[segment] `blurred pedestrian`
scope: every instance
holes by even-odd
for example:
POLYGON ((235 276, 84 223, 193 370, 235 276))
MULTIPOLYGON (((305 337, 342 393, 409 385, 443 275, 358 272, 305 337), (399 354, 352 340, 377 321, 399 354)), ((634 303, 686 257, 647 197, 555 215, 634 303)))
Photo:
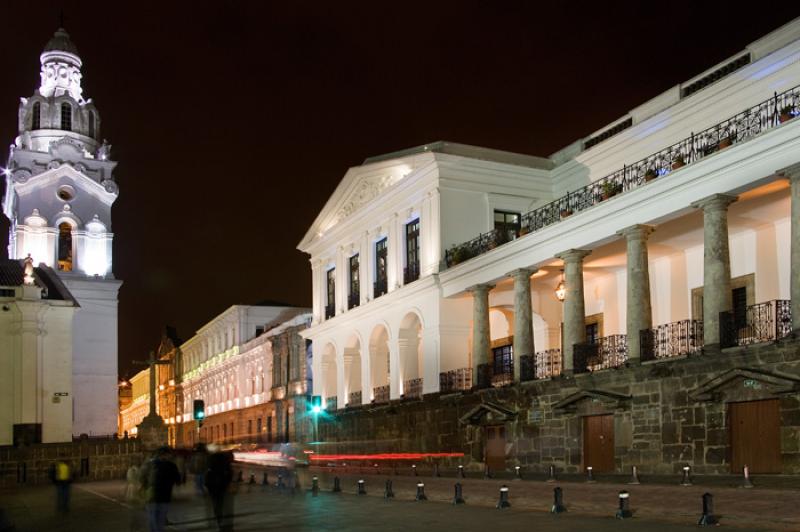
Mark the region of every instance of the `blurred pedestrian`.
POLYGON ((70 492, 70 488, 72 480, 72 474, 70 466, 65 461, 58 461, 51 465, 50 472, 50 478, 56 488, 57 511, 60 513, 67 513, 69 510, 70 492))
POLYGON ((208 467, 205 477, 205 483, 212 501, 213 512, 220 532, 233 532, 233 497, 230 489, 233 478, 233 454, 229 452, 218 452, 208 455, 208 467))
POLYGON ((196 493, 201 496, 205 494, 204 486, 205 484, 204 480, 206 471, 208 467, 208 451, 204 443, 200 443, 196 445, 190 461, 189 468, 194 477, 196 493))
POLYGON ((180 482, 180 475, 177 467, 170 459, 171 455, 169 447, 162 447, 157 450, 154 458, 146 463, 140 471, 140 477, 145 497, 149 528, 150 532, 162 532, 166 524, 168 507, 171 500, 173 486, 180 482))

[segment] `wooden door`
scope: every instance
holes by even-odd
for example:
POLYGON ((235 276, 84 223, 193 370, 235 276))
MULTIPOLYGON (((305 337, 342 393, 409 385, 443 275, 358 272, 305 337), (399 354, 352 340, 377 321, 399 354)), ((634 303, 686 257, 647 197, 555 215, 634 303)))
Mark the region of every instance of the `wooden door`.
POLYGON ((731 473, 737 474, 741 473, 744 465, 748 465, 751 473, 781 473, 779 399, 734 403, 729 404, 729 420, 731 443, 731 473))
POLYGON ((496 471, 505 469, 505 449, 506 445, 505 430, 505 426, 501 425, 495 426, 486 426, 486 464, 492 470, 496 471))
POLYGON ((597 415, 584 417, 583 430, 583 445, 584 449, 583 462, 584 467, 591 466, 595 472, 613 472, 615 468, 614 457, 614 424, 613 415, 597 415))

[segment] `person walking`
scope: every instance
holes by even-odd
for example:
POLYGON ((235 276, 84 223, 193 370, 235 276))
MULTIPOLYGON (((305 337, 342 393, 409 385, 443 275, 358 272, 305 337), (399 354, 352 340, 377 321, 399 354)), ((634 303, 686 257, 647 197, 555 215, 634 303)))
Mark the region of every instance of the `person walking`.
POLYGON ((233 532, 233 497, 229 490, 233 477, 233 454, 229 452, 217 452, 208 455, 208 467, 205 477, 205 484, 211 498, 213 511, 220 532, 233 532))
POLYGON ((157 450, 155 457, 144 465, 140 473, 140 477, 145 495, 149 532, 163 532, 166 525, 168 508, 171 501, 173 487, 180 482, 180 474, 176 465, 170 459, 171 454, 169 447, 162 447, 157 450))
POLYGON ((205 484, 204 480, 206 471, 208 467, 208 452, 205 443, 198 443, 195 448, 190 461, 189 468, 194 477, 195 490, 198 496, 203 496, 205 493, 205 484))
POLYGON ((56 488, 57 511, 60 513, 67 513, 69 510, 70 492, 70 488, 72 480, 72 473, 69 465, 63 461, 58 461, 50 467, 50 477, 56 488))

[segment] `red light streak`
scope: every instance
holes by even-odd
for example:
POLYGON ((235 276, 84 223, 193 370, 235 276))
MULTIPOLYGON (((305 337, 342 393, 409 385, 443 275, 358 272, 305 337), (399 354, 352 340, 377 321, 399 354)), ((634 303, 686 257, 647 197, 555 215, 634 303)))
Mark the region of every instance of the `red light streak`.
POLYGON ((371 454, 347 454, 315 455, 309 457, 313 461, 326 461, 349 460, 418 460, 426 458, 454 458, 463 457, 465 453, 459 453, 453 452, 451 453, 393 453, 371 454))

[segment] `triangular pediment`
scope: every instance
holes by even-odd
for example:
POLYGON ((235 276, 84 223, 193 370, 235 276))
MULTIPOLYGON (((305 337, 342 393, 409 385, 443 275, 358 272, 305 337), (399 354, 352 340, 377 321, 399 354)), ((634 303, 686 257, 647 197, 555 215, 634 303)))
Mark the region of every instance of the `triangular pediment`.
POLYGON ((460 423, 467 425, 476 425, 502 423, 513 421, 517 416, 517 412, 510 410, 495 403, 490 402, 486 402, 472 408, 467 413, 460 417, 460 423))
POLYGON ((33 193, 42 189, 68 184, 76 187, 110 205, 114 202, 118 194, 116 185, 113 181, 107 180, 102 184, 94 180, 72 167, 68 162, 57 167, 35 175, 22 182, 14 182, 13 187, 17 194, 22 195, 33 193))
POLYGON ((631 396, 603 390, 593 389, 587 389, 585 390, 580 390, 572 394, 553 405, 553 410, 563 412, 572 412, 576 411, 581 403, 586 402, 600 403, 604 406, 611 409, 623 408, 631 398, 631 396))
POLYGON ((706 401, 715 400, 727 393, 740 393, 739 390, 746 391, 754 391, 761 395, 767 394, 776 395, 800 391, 800 379, 795 377, 767 371, 748 368, 735 368, 725 372, 718 376, 707 381, 689 394, 691 398, 697 401, 706 401))

